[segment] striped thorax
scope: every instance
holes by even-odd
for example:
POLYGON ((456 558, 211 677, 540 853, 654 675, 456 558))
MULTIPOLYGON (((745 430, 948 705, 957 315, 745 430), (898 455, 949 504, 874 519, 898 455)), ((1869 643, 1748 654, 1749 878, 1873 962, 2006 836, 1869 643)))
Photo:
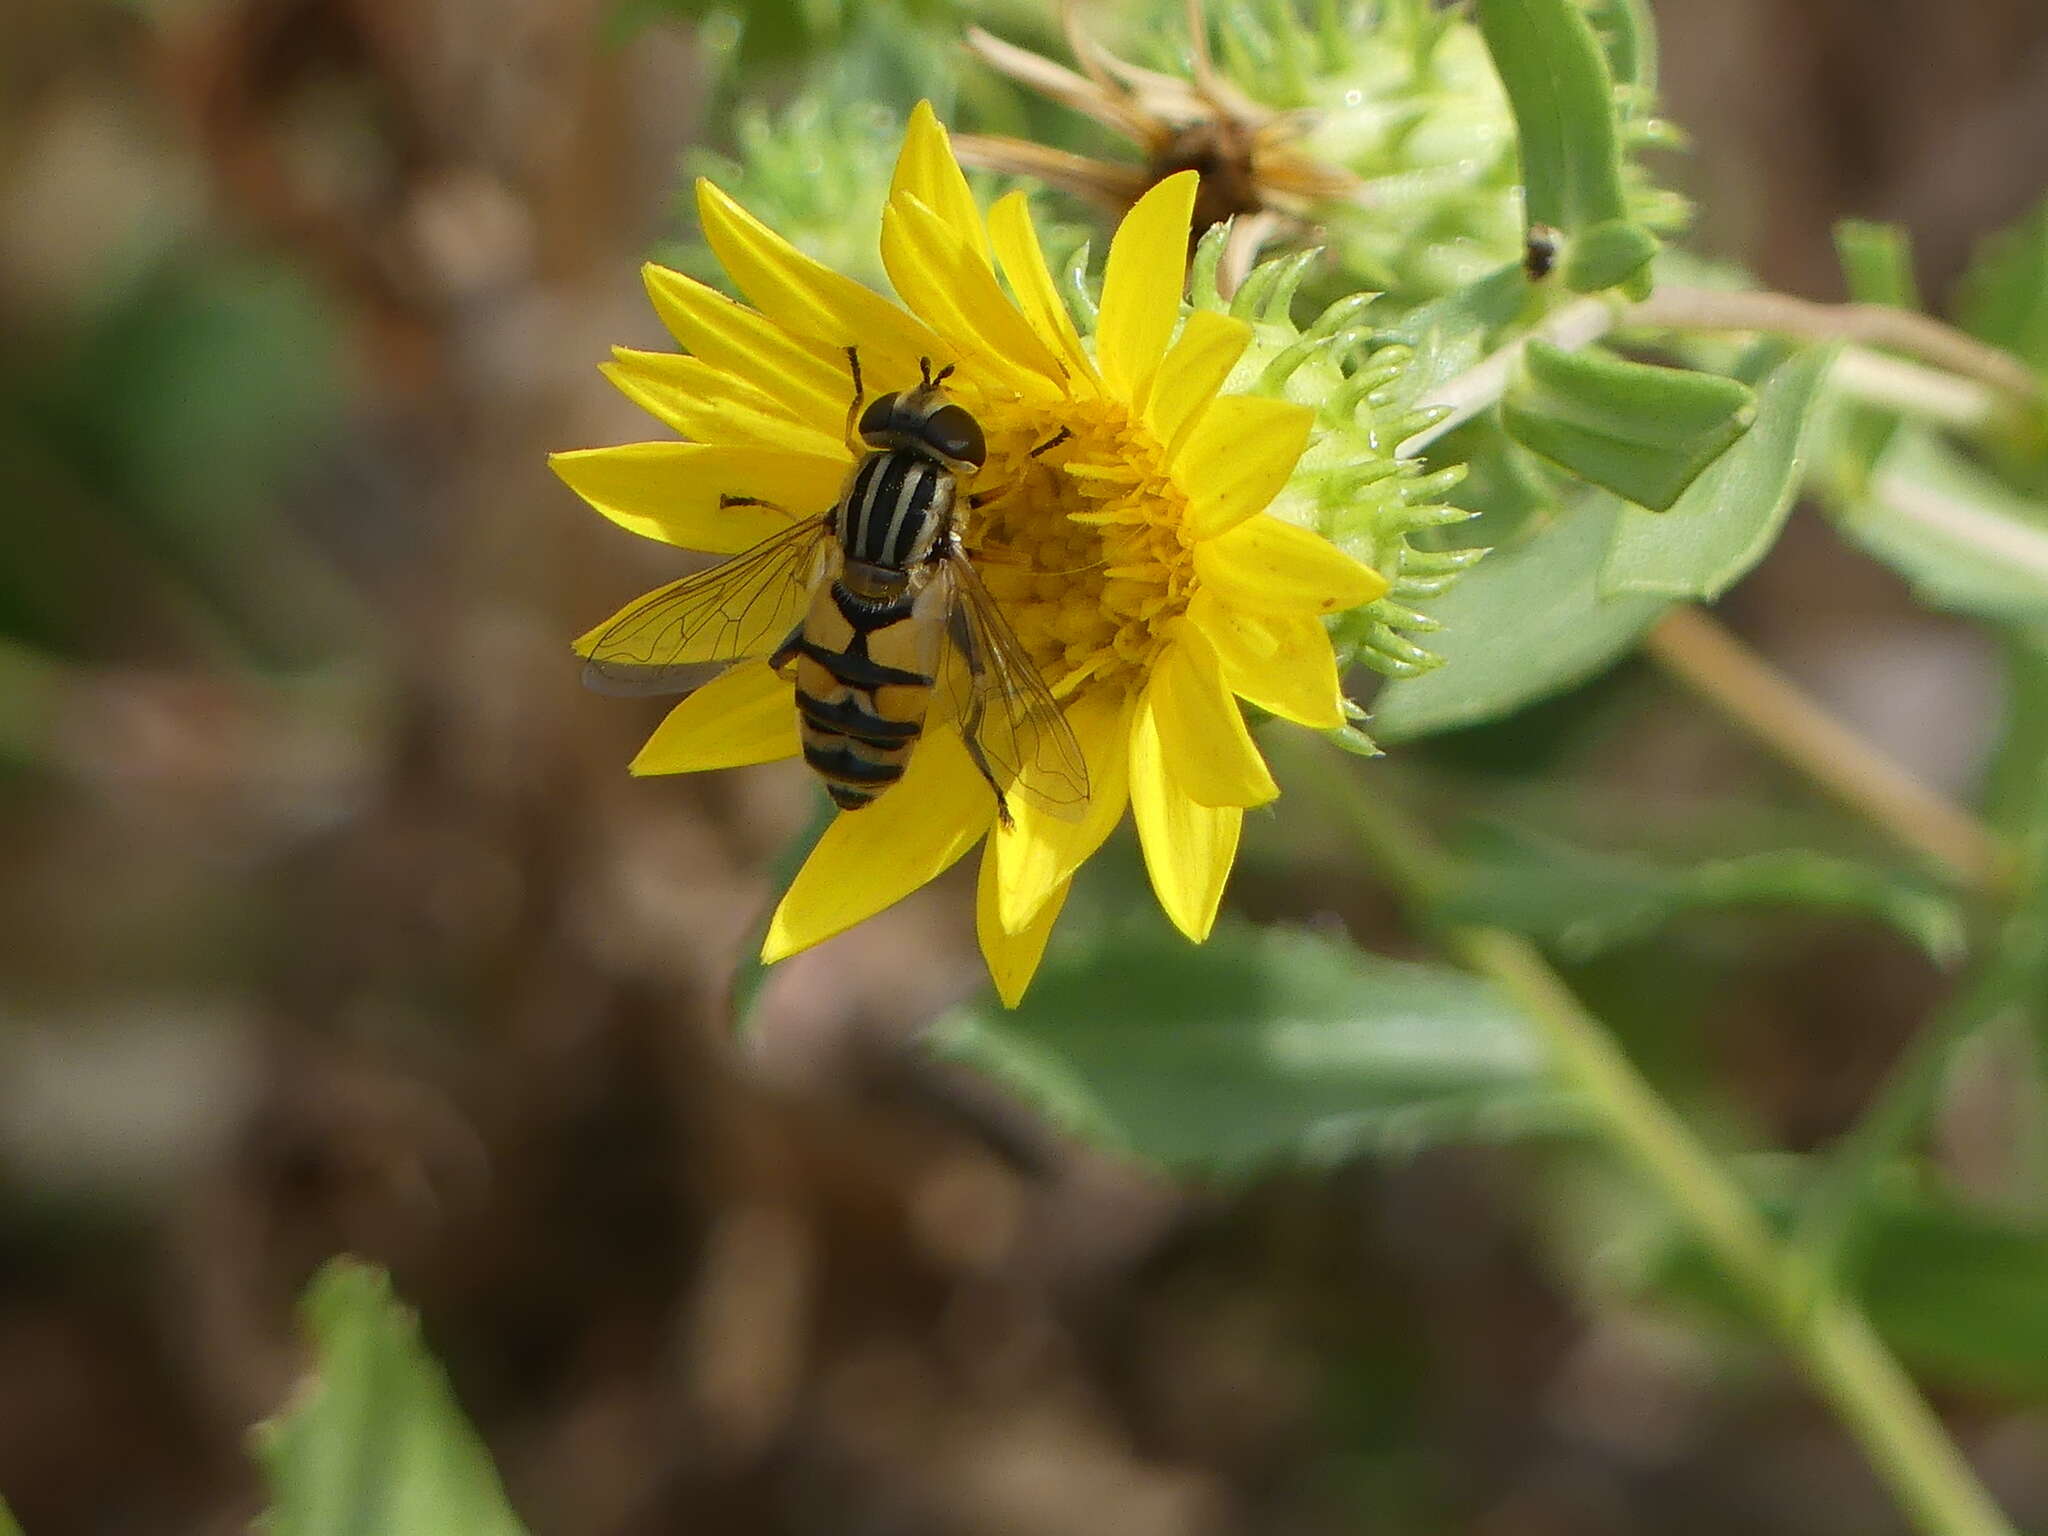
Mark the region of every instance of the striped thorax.
POLYGON ((857 423, 861 441, 871 450, 855 465, 832 517, 842 559, 839 573, 816 591, 800 631, 782 657, 794 665, 804 756, 841 809, 863 807, 900 778, 921 732, 937 677, 951 604, 932 578, 951 550, 953 516, 962 478, 973 474, 985 460, 984 434, 972 414, 942 392, 948 368, 910 390, 883 394, 867 405, 857 423))

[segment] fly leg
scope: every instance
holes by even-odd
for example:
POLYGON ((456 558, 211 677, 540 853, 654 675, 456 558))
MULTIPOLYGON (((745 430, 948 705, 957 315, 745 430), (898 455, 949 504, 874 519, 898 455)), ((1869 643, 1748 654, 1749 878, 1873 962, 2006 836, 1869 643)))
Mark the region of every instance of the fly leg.
MULTIPOLYGON (((970 509, 976 510, 1008 493, 1013 487, 1006 486, 970 494, 967 499, 970 509)), ((1028 452, 1027 457, 1035 459, 1072 437, 1070 428, 1062 427, 1054 435, 1028 452)))
POLYGON ((999 823, 1006 829, 1014 825, 1003 787, 998 780, 980 739, 981 727, 986 708, 986 661, 977 647, 971 624, 967 620, 964 610, 957 608, 948 617, 948 633, 968 669, 971 682, 965 716, 961 722, 961 737, 973 764, 987 782, 995 798, 999 823))
MULTIPOLYGON (((757 507, 778 512, 793 522, 797 520, 796 514, 780 504, 762 498, 721 493, 718 504, 721 510, 737 507, 757 507)), ((836 529, 837 508, 826 514, 826 526, 828 531, 836 529)))
POLYGON ((768 658, 768 663, 773 671, 786 679, 793 676, 793 667, 800 654, 805 625, 801 620, 768 658))
MULTIPOLYGON (((1071 430, 1063 426, 1051 437, 1027 452, 1027 458, 1038 458, 1053 448, 1069 440, 1072 436, 1071 430)), ((976 510, 1008 493, 1012 487, 1007 486, 969 494, 967 500, 970 508, 976 510)))

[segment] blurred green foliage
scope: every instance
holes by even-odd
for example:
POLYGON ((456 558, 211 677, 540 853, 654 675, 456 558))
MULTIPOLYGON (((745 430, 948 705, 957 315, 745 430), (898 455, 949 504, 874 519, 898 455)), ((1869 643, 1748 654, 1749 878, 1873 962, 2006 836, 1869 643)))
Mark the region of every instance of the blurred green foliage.
POLYGON ((1573 1123, 1568 1096, 1547 1079, 1540 1052, 1511 1008, 1484 983, 1450 969, 1371 956, 1336 937, 1230 924, 1192 951, 1143 900, 1072 923, 1019 1008, 975 1005, 938 1021, 930 1036, 935 1050, 993 1074, 1068 1132, 1178 1173, 1232 1181, 1292 1163, 1333 1164, 1367 1153, 1402 1156, 1446 1140, 1494 1141, 1560 1131, 1573 1123))
POLYGON ((1503 927, 1538 939, 1569 960, 1583 961, 1620 945, 1641 942, 1681 917, 1698 912, 1750 908, 1800 909, 1865 917, 1891 926, 1944 965, 1958 961, 1965 943, 1963 912, 1954 896, 1911 874, 1808 850, 1774 848, 1678 866, 1628 854, 1593 851, 1504 823, 1480 823, 1466 830, 1459 840, 1461 879, 1440 907, 1447 920, 1503 927))
POLYGON ((201 653, 273 667, 318 661, 333 641, 319 602, 304 604, 307 570, 291 558, 297 541, 280 512, 284 493, 334 426, 342 389, 334 318, 297 269, 281 261, 198 247, 166 252, 95 291, 91 305, 69 325, 32 338, 0 364, 0 495, 10 506, 0 557, 0 634, 75 660, 117 661, 150 617, 201 653))
POLYGON ((259 1528, 273 1536, 519 1536, 524 1528, 509 1509, 489 1455, 462 1414, 444 1375, 420 1341, 417 1321, 394 1300, 387 1277, 374 1267, 344 1259, 332 1261, 310 1282, 300 1307, 314 1347, 312 1373, 282 1417, 258 1426, 254 1440, 270 1486, 270 1504, 259 1528))

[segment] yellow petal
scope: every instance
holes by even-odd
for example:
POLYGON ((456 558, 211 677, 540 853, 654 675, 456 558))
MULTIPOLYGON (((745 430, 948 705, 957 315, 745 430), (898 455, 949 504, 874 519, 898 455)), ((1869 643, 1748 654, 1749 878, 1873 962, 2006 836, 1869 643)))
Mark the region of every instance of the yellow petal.
POLYGON ((846 459, 727 445, 655 442, 555 453, 548 462, 558 476, 597 511, 632 532, 678 546, 721 554, 741 552, 800 518, 817 516, 835 503, 847 469, 846 459), (723 497, 752 497, 781 508, 721 505, 723 497))
POLYGON ((1020 190, 1007 195, 994 205, 989 216, 989 233, 1004 274, 1023 313, 1039 335, 1066 364, 1071 379, 1094 381, 1095 366, 1084 350, 1070 314, 1057 292, 1030 216, 1027 194, 1020 190))
POLYGON ((1156 664, 1146 691, 1167 768, 1193 800, 1202 806, 1244 808, 1268 803, 1280 793, 1224 680, 1214 647, 1199 626, 1185 624, 1156 664))
POLYGON ((1135 406, 1141 406, 1178 317, 1185 279, 1190 221, 1199 178, 1196 172, 1184 170, 1155 184, 1127 214, 1113 238, 1105 267, 1097 341, 1102 376, 1112 391, 1135 406))
POLYGON ((1167 464, 1173 466, 1180 445, 1204 413, 1251 340, 1251 327, 1240 319, 1204 310, 1193 313, 1164 359, 1146 412, 1157 440, 1168 445, 1167 464))
POLYGON ((1186 615, 1190 624, 1201 629, 1216 650, 1224 682, 1234 694, 1280 718, 1315 729, 1332 730, 1344 724, 1340 684, 1332 645, 1321 621, 1313 617, 1261 615, 1229 607, 1206 588, 1195 593, 1186 615))
POLYGON ((1172 473, 1191 497, 1190 534, 1197 540, 1213 538, 1265 509, 1287 482, 1306 445, 1315 414, 1305 406, 1253 396, 1228 396, 1214 399, 1189 434, 1175 460, 1172 473))
POLYGON ((883 215, 881 249, 889 277, 906 304, 970 360, 977 375, 999 374, 1009 383, 1046 393, 1046 385, 1063 377, 1062 366, 1001 289, 985 259, 977 257, 958 234, 915 197, 906 194, 891 200, 883 215), (1026 370, 1037 377, 1018 377, 1026 370))
POLYGON ((760 311, 800 337, 841 349, 857 345, 871 391, 875 378, 914 380, 920 359, 930 359, 935 366, 956 360, 935 334, 918 319, 855 280, 834 271, 802 253, 757 220, 709 181, 697 182, 699 215, 705 238, 737 286, 760 311))
POLYGON ((999 920, 1005 932, 1020 932, 1035 921, 1045 904, 1098 849, 1121 820, 1128 802, 1127 757, 1132 701, 1099 693, 1086 694, 1070 707, 1066 717, 1087 764, 1090 790, 1089 803, 1079 820, 1062 820, 1019 796, 1013 803, 1014 826, 998 834, 996 848, 1000 880, 999 920))
POLYGON ((865 809, 841 812, 810 855, 774 913, 761 954, 768 964, 828 939, 883 910, 951 867, 988 828, 994 816, 994 798, 953 730, 946 728, 929 732, 915 749, 903 779, 865 809))
POLYGON ((997 870, 999 861, 992 832, 981 861, 977 897, 977 933, 987 967, 1004 1006, 1014 1008, 1019 1004, 1040 962, 1053 927, 1069 891, 1071 882, 1061 882, 1040 906, 1034 919, 1017 932, 1008 932, 1000 921, 997 870))
POLYGON ((800 751, 793 683, 777 674, 764 660, 738 663, 684 699, 665 718, 629 765, 633 775, 657 775, 732 767, 782 760, 800 751))
POLYGON ((1243 812, 1235 807, 1211 808, 1197 804, 1183 789, 1166 761, 1153 709, 1141 703, 1134 719, 1130 756, 1132 810, 1150 879, 1162 908, 1180 931, 1194 942, 1202 942, 1211 930, 1236 850, 1243 812))
POLYGON ((904 194, 912 195, 938 216, 978 256, 981 267, 989 268, 990 254, 982 219, 965 177, 952 152, 945 128, 940 124, 929 101, 921 100, 913 109, 891 183, 890 200, 904 194))
POLYGON ((783 403, 793 419, 829 424, 842 419, 853 390, 844 354, 832 348, 794 337, 776 323, 701 282, 651 262, 641 269, 645 286, 663 324, 684 348, 783 403))
POLYGON ((1381 597, 1389 587, 1384 577, 1341 551, 1319 535, 1276 518, 1262 515, 1249 519, 1216 538, 1195 545, 1195 567, 1201 582, 1229 606, 1272 615, 1323 615, 1343 612, 1381 597))
POLYGON ((693 356, 615 348, 613 361, 600 369, 622 393, 686 438, 702 443, 724 443, 829 456, 845 456, 841 419, 826 426, 794 420, 778 402, 738 378, 693 356))

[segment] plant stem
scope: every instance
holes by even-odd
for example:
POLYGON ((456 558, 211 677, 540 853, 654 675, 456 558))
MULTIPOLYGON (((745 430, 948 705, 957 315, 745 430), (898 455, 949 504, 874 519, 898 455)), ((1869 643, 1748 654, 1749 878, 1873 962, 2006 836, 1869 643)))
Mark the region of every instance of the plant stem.
POLYGON ((2007 398, 1982 382, 1863 347, 1844 347, 1828 371, 1828 382, 1831 388, 1864 404, 1969 432, 1981 432, 1997 424, 2011 409, 2007 398))
POLYGON ((1927 316, 1907 310, 1876 304, 1825 304, 1775 292, 1725 291, 1663 285, 1627 313, 1627 322, 1666 329, 1755 331, 1820 340, 1846 340, 1903 353, 1944 371, 1981 382, 2021 402, 2038 400, 2043 386, 2035 372, 2016 357, 1927 316))
POLYGON ((1646 636, 1644 649, 1666 670, 1842 804, 1868 818, 1904 846, 1936 863, 1955 883, 1977 891, 2000 892, 2010 881, 2011 859, 1999 839, 1980 822, 1927 787, 1843 724, 1700 609, 1681 606, 1670 611, 1646 636))
POLYGON ((1861 1446, 1874 1469, 1925 1536, 2015 1536, 1938 1419, 1852 1301, 1833 1294, 1816 1296, 1797 1257, 1774 1237, 1743 1190, 1644 1078, 1528 941, 1498 929, 1437 923, 1431 914, 1454 874, 1446 854, 1381 791, 1368 796, 1335 755, 1321 754, 1313 762, 1319 778, 1342 791, 1338 801, 1369 857, 1447 952, 1503 989, 1542 1034, 1562 1079, 1582 1094, 1605 1139, 1671 1206, 1703 1249, 1743 1294, 1861 1446))

